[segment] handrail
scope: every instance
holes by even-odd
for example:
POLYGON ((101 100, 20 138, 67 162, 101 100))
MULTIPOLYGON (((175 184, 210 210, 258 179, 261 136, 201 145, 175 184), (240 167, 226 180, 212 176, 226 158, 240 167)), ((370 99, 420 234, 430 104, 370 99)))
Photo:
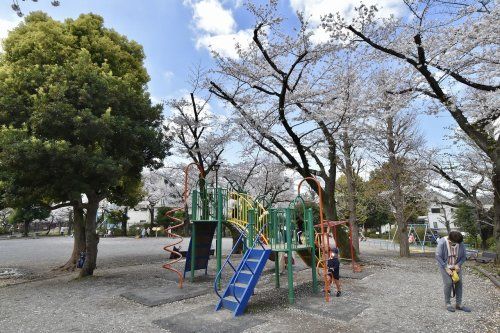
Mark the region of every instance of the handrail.
MULTIPOLYGON (((244 236, 244 232, 241 232, 240 236, 230 252, 221 268, 217 274, 214 283, 214 289, 218 297, 222 299, 223 298, 218 291, 218 287, 222 274, 222 272, 227 264, 229 263, 232 268, 236 273, 236 270, 232 264, 230 262, 230 258, 234 252, 238 245, 242 240, 244 236)), ((246 247, 246 245, 244 241, 242 246, 246 247)))
MULTIPOLYGON (((254 273, 250 268, 246 262, 245 258, 246 256, 247 259, 251 252, 255 247, 257 243, 257 241, 264 250, 266 249, 260 240, 260 239, 262 232, 267 225, 268 223, 267 221, 266 224, 261 227, 261 228, 255 237, 254 241, 251 248, 247 252, 242 260, 245 260, 245 265, 249 268, 250 272, 254 273)), ((232 283, 233 287, 234 291, 234 286, 242 270, 243 266, 243 264, 235 274, 235 276, 233 281, 234 282, 229 284, 231 285, 232 283)), ((236 293, 233 292, 233 295, 237 302, 241 303, 237 296, 236 297, 236 293)))
MULTIPOLYGON (((268 215, 268 210, 259 202, 258 202, 246 193, 234 192, 228 192, 228 200, 236 200, 242 203, 243 210, 237 212, 237 216, 233 217, 230 214, 228 205, 227 210, 227 221, 243 228, 246 228, 248 223, 244 216, 241 214, 247 214, 248 209, 256 209, 259 213, 258 222, 255 227, 258 228, 262 224, 266 223, 266 219, 268 215)), ((268 238, 263 234, 262 236, 265 243, 268 244, 269 242, 268 238)))

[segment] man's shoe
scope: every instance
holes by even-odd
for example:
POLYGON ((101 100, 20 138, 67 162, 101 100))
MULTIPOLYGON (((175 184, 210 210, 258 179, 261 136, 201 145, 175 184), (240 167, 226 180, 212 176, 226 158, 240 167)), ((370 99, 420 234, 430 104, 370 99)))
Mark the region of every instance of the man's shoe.
POLYGON ((341 295, 341 291, 337 291, 336 293, 336 297, 340 297, 341 295))
POLYGON ((471 309, 463 306, 458 306, 457 304, 456 309, 457 310, 465 312, 471 312, 471 309))
POLYGON ((448 304, 447 303, 446 308, 449 312, 455 312, 455 308, 450 305, 452 304, 448 304))

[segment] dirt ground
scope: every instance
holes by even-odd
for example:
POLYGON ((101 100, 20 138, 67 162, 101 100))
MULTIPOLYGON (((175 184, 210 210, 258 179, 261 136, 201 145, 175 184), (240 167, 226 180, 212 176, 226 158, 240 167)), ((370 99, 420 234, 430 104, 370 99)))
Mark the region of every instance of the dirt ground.
MULTIPOLYGON (((244 315, 235 319, 228 310, 214 311, 217 300, 213 285, 215 260, 211 260, 207 277, 200 270, 193 284, 187 280, 182 290, 177 289, 177 275, 161 268, 164 254, 160 251, 147 255, 147 251, 157 251, 156 245, 145 240, 143 244, 144 250, 136 251, 139 261, 130 250, 128 241, 113 243, 113 255, 104 259, 95 276, 87 279, 75 279, 74 273, 58 276, 43 274, 50 270, 50 264, 43 259, 38 266, 35 259, 26 260, 28 267, 16 266, 19 271, 37 271, 36 279, 25 276, 10 277, 8 286, 0 287, 0 332, 237 332, 313 332, 341 330, 347 332, 498 332, 500 328, 500 294, 490 281, 469 268, 465 268, 464 281, 464 304, 472 309, 472 313, 448 312, 444 309, 441 278, 433 258, 424 257, 398 258, 396 252, 378 248, 369 244, 362 244, 363 274, 352 273, 347 263, 341 266, 342 296, 325 303, 323 295, 312 293, 311 270, 297 261, 294 275, 295 303, 289 305, 286 274, 281 276, 281 288, 275 289, 274 263, 269 262, 244 315)), ((10 241, 0 241, 0 268, 8 266, 3 256, 6 252, 2 245, 10 241)))

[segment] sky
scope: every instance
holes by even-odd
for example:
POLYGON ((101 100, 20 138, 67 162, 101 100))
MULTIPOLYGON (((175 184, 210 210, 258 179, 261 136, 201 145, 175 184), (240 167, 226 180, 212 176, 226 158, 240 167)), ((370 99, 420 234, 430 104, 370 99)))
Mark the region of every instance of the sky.
MULTIPOLYGON (((28 0, 19 2, 24 13, 36 10, 41 10, 58 20, 77 17, 81 14, 91 12, 102 16, 107 27, 112 28, 143 46, 146 56, 145 65, 151 78, 148 88, 154 102, 159 102, 166 99, 184 96, 190 87, 187 81, 190 68, 199 65, 204 68, 208 68, 212 65, 211 48, 228 57, 235 56, 234 41, 243 42, 251 38, 252 19, 243 5, 243 0, 153 0, 143 1, 121 0, 60 0, 60 7, 52 7, 49 0, 41 0, 34 2, 28 0)), ((352 15, 354 6, 359 2, 354 0, 279 0, 279 11, 292 25, 296 18, 296 11, 302 11, 315 24, 319 23, 321 15, 331 12, 341 11, 346 17, 352 15)), ((420 115, 420 128, 430 146, 442 146, 445 142, 444 135, 448 132, 447 128, 454 126, 454 122, 448 114, 442 113, 438 117, 420 115)), ((0 4, 0 39, 5 37, 9 30, 21 21, 10 7, 12 2, 8 0, 2 0, 0 4)), ((365 5, 376 4, 383 6, 378 14, 385 15, 405 15, 401 0, 364 0, 365 5)), ((220 109, 220 103, 213 103, 213 112, 223 114, 227 111, 220 109)), ((318 33, 316 38, 323 41, 326 36, 318 33)))

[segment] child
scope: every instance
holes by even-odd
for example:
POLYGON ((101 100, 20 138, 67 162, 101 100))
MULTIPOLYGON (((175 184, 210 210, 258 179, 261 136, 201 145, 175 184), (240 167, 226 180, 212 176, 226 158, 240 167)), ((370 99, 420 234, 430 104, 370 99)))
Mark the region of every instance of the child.
POLYGON ((338 248, 335 247, 330 253, 330 260, 329 258, 327 262, 328 272, 328 291, 330 294, 330 287, 332 283, 332 279, 335 284, 337 292, 336 293, 336 297, 339 297, 341 294, 341 285, 339 279, 340 262, 338 258, 338 248))

